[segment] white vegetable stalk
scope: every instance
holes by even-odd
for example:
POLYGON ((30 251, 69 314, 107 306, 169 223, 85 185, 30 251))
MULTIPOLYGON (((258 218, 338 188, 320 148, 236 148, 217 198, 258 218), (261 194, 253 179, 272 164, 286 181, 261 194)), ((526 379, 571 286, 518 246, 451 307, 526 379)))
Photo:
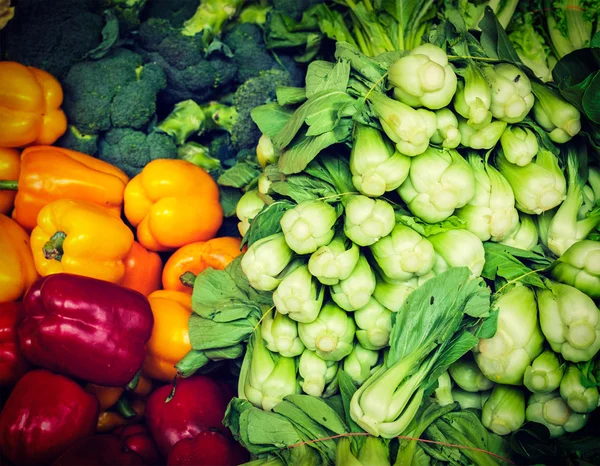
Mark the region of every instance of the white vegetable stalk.
POLYGON ((483 71, 490 85, 492 98, 490 110, 494 118, 510 123, 516 123, 522 121, 527 115, 533 106, 535 98, 532 92, 532 86, 530 81, 522 70, 511 64, 503 63, 492 66, 484 66, 483 71))
POLYGON ((575 432, 583 428, 588 420, 588 416, 583 414, 574 413, 560 396, 558 392, 553 392, 548 394, 535 394, 529 398, 526 413, 526 420, 543 424, 549 429, 551 438, 555 438, 563 435, 567 432, 575 432))
POLYGON ((449 105, 456 91, 457 83, 457 77, 449 63, 448 58, 444 50, 432 44, 423 44, 413 49, 410 54, 402 57, 392 64, 388 70, 388 80, 394 87, 394 96, 399 100, 413 107, 426 107, 432 109, 439 109, 449 105))
POLYGON ((563 173, 559 166, 557 157, 550 151, 541 148, 534 161, 523 167, 510 163, 501 152, 496 155, 496 163, 501 174, 507 179, 513 190, 515 197, 517 210, 529 214, 540 214, 552 209, 560 204, 566 198, 566 181, 563 173))
POLYGON ((360 195, 356 195, 351 197, 345 206, 344 231, 347 237, 359 246, 368 246, 374 243, 391 232, 395 224, 395 216, 393 207, 389 203, 382 199, 374 199, 360 195))
POLYGON ((495 382, 510 385, 521 385, 525 371, 530 364, 543 350, 544 337, 540 329, 537 316, 537 307, 533 291, 523 285, 517 285, 497 299, 496 306, 498 310, 498 326, 496 334, 491 339, 481 339, 474 349, 475 359, 479 367, 485 376, 495 382))
POLYGON ((349 375, 356 384, 361 385, 368 379, 371 374, 373 369, 377 364, 379 357, 378 351, 364 348, 359 343, 355 343, 354 347, 351 353, 344 359, 343 364, 344 371, 349 375))
POLYGON ((498 120, 493 121, 487 125, 480 128, 476 129, 469 125, 465 119, 458 117, 458 127, 460 132, 462 145, 474 149, 490 149, 496 146, 507 126, 506 122, 498 120))
POLYGON ((471 153, 468 158, 469 163, 472 167, 475 178, 475 195, 466 206, 457 211, 457 216, 466 223, 466 228, 477 236, 480 240, 485 241, 491 240, 497 242, 501 241, 512 234, 518 227, 519 216, 515 206, 514 194, 509 183, 495 168, 488 164, 477 154, 471 153))
POLYGON ((236 215, 240 221, 238 224, 238 229, 241 236, 244 236, 247 232, 250 226, 250 220, 254 219, 257 214, 261 211, 265 204, 264 200, 260 196, 257 190, 250 190, 241 197, 236 207, 236 215))
POLYGON ((326 361, 317 355, 317 353, 306 348, 299 358, 298 368, 300 377, 299 383, 304 393, 316 397, 321 397, 327 392, 326 388, 334 379, 337 376, 339 365, 338 361, 326 361))
POLYGON ((405 282, 389 283, 381 279, 377 281, 373 296, 376 300, 386 308, 391 310, 393 312, 398 312, 398 311, 412 292, 419 286, 416 278, 405 282))
POLYGON ((346 311, 353 311, 361 308, 367 305, 374 292, 376 284, 376 278, 374 273, 365 257, 361 255, 354 269, 349 277, 330 287, 330 291, 331 297, 336 304, 346 311))
POLYGON ((397 224, 392 231, 390 235, 382 238, 370 247, 372 254, 382 272, 388 277, 393 280, 405 281, 417 276, 421 276, 426 274, 432 270, 434 264, 435 256, 434 248, 428 240, 412 229, 401 224, 397 224))
POLYGON ((410 168, 411 158, 396 151, 387 145, 378 129, 359 124, 356 129, 350 160, 350 168, 353 176, 352 181, 357 190, 363 194, 373 197, 378 197, 389 191, 396 189, 402 184, 407 177, 410 168))
POLYGON ((436 256, 434 264, 433 271, 436 275, 441 273, 453 267, 467 266, 471 271, 472 277, 480 277, 485 261, 485 253, 482 242, 476 235, 465 229, 456 229, 430 236, 428 239, 432 244, 436 252, 436 256))
POLYGON ((267 135, 263 134, 260 138, 257 145, 256 150, 257 157, 258 161, 262 168, 264 168, 268 165, 273 164, 277 162, 281 153, 279 149, 275 148, 271 140, 267 135))
POLYGON ((459 403, 461 410, 472 409, 476 409, 481 410, 485 402, 489 397, 492 391, 480 392, 468 392, 456 387, 452 388, 452 394, 454 401, 459 403))
POLYGON ((462 81, 458 83, 458 88, 454 98, 454 107, 458 114, 467 120, 468 125, 476 129, 484 127, 490 124, 492 119, 492 115, 490 111, 492 97, 489 84, 479 67, 471 62, 464 71, 464 84, 462 81))
POLYGON ((266 343, 269 350, 280 354, 286 357, 294 357, 300 355, 304 349, 304 345, 298 335, 297 323, 285 315, 273 310, 265 315, 261 324, 261 334, 266 343))
POLYGON ((348 278, 354 269, 358 261, 360 254, 359 247, 351 241, 342 235, 338 235, 327 245, 321 247, 312 254, 308 262, 308 269, 312 275, 325 285, 335 285, 341 280, 348 278))
POLYGON ((538 356, 526 370, 524 376, 524 384, 527 389, 533 393, 550 393, 558 389, 565 370, 565 364, 561 362, 557 354, 550 350, 546 350, 538 356))
POLYGON ((573 106, 560 97, 554 90, 545 85, 539 84, 534 82, 532 85, 536 100, 533 109, 534 116, 539 125, 548 132, 551 140, 557 143, 564 143, 570 140, 574 136, 578 134, 581 129, 581 116, 579 111, 573 106))
POLYGON ((540 314, 540 322, 542 331, 553 351, 561 354, 565 360, 573 362, 581 362, 591 360, 600 349, 600 312, 590 297, 572 286, 556 283, 546 279, 545 283, 547 288, 536 290, 537 297, 540 314))
POLYGON ((389 342, 389 338, 392 326, 392 321, 393 313, 387 309, 375 299, 371 298, 366 306, 359 309, 354 312, 354 319, 357 327, 356 332, 357 339, 364 348, 372 350, 378 350, 387 346, 389 342))
POLYGON ((538 142, 536 137, 531 130, 519 126, 509 125, 505 130, 500 138, 500 142, 505 156, 508 161, 519 166, 525 166, 531 162, 538 152, 539 148, 538 142))
POLYGON ((600 397, 597 386, 585 388, 582 383, 582 376, 581 372, 577 366, 573 364, 569 364, 567 368, 564 376, 560 384, 560 396, 566 401, 569 408, 575 412, 584 414, 593 412, 599 405, 600 397))
POLYGON ((448 370, 452 378, 460 388, 468 392, 475 392, 489 390, 494 386, 493 382, 484 376, 477 364, 473 361, 463 358, 462 358, 451 365, 448 370))
POLYGON ((593 167, 588 167, 588 179, 586 184, 583 188, 583 193, 584 201, 579 213, 578 217, 580 220, 585 218, 589 212, 593 210, 600 199, 600 169, 593 167))
POLYGON ((306 265, 300 265, 285 277, 273 294, 273 302, 278 312, 287 316, 294 321, 307 323, 315 320, 320 312, 323 301, 324 293, 325 288, 311 275, 306 265))
POLYGON ((575 287, 589 296, 593 299, 600 299, 600 243, 589 240, 583 240, 574 244, 561 255, 551 272, 552 277, 559 282, 575 287))
POLYGON ((356 327, 353 319, 343 310, 333 303, 327 303, 323 307, 316 320, 310 323, 299 323, 298 328, 300 337, 306 347, 312 351, 316 351, 317 355, 325 360, 332 361, 339 361, 349 354, 352 350, 356 327))
POLYGON ((482 410, 482 424, 491 431, 502 436, 507 435, 521 428, 525 421, 525 411, 526 407, 525 398, 525 394, 520 388, 503 385, 496 385, 493 390, 490 396, 484 404, 482 410))
POLYGON ((288 210, 281 218, 280 223, 286 241, 289 247, 295 252, 299 254, 309 254, 315 252, 319 247, 327 244, 333 239, 334 233, 333 227, 337 219, 336 211, 334 207, 325 202, 316 200, 309 200, 301 203, 292 209, 288 210))
POLYGON ((398 190, 401 197, 414 215, 429 223, 439 222, 451 216, 455 209, 465 206, 472 198, 475 192, 475 181, 472 169, 456 150, 442 150, 431 147, 421 155, 414 158, 410 170, 409 176, 398 190))
POLYGON ((282 279, 286 268, 290 263, 292 259, 293 253, 286 243, 284 235, 279 233, 261 239, 252 244, 242 258, 241 263, 241 267, 252 287, 258 290, 265 291, 272 291, 278 286, 282 279))
POLYGON ((436 130, 430 139, 431 143, 440 145, 445 148, 452 149, 457 148, 461 141, 461 136, 458 127, 458 120, 455 114, 449 108, 443 108, 435 112, 436 118, 436 130))
POLYGON ((517 227, 513 232, 499 243, 525 250, 532 250, 538 243, 539 235, 534 221, 531 216, 523 213, 519 213, 519 222, 517 227))
POLYGON ((447 370, 442 374, 441 374, 437 381, 438 385, 434 392, 433 396, 437 404, 441 406, 445 406, 454 403, 454 399, 452 393, 452 381, 447 370))

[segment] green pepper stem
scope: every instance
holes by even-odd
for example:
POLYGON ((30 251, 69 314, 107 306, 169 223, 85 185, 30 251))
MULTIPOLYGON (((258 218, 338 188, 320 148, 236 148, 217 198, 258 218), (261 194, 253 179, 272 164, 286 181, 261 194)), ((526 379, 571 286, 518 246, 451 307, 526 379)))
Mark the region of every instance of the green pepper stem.
POLYGON ((194 283, 196 278, 195 274, 189 271, 186 272, 180 276, 180 280, 183 285, 192 288, 194 287, 194 283))
POLYGON ((115 407, 119 414, 120 414, 127 419, 131 419, 137 415, 135 411, 132 408, 130 404, 127 400, 122 397, 117 401, 115 407))
POLYGON ((134 391, 137 387, 139 383, 141 376, 141 370, 136 373, 136 374, 132 380, 126 385, 126 389, 132 391, 134 391))
POLYGON ((49 260, 54 259, 58 261, 61 261, 64 253, 63 246, 64 241, 67 235, 63 231, 58 231, 50 237, 49 241, 45 243, 42 250, 45 258, 49 260))
POLYGON ((0 180, 0 190, 6 190, 17 191, 18 189, 18 181, 16 180, 0 180))

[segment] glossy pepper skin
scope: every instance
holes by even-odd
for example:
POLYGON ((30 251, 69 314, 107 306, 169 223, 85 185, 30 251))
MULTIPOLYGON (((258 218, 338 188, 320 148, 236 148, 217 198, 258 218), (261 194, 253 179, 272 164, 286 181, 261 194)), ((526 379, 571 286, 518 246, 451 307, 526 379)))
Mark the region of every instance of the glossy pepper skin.
POLYGON ((176 250, 167 261, 162 274, 163 289, 180 291, 191 295, 193 291, 193 285, 196 276, 207 268, 222 270, 234 259, 242 253, 241 246, 241 239, 232 237, 219 237, 203 242, 197 242, 186 245, 176 250))
POLYGON ((161 464, 160 455, 157 446, 146 425, 140 424, 136 424, 119 428, 112 433, 122 439, 128 449, 137 453, 144 459, 146 465, 153 466, 161 464))
POLYGON ((147 353, 143 368, 143 373, 152 378, 166 382, 172 382, 177 373, 175 366, 192 348, 190 342, 188 328, 189 318, 193 311, 190 295, 178 291, 158 290, 147 297, 154 316, 154 325, 150 339, 147 345, 147 353))
POLYGON ((113 431, 117 428, 136 424, 143 421, 146 409, 146 403, 144 399, 140 398, 135 398, 133 401, 126 401, 125 408, 120 408, 118 404, 110 410, 100 412, 96 429, 98 433, 104 433, 113 431))
POLYGON ((200 432, 211 430, 217 431, 226 436, 230 435, 228 430, 223 426, 222 422, 231 394, 221 385, 211 378, 200 375, 195 375, 188 378, 178 380, 173 398, 168 403, 164 402, 171 393, 172 385, 164 385, 153 392, 148 399, 146 413, 146 422, 163 456, 167 458, 171 450, 176 443, 183 439, 196 437, 200 432))
POLYGON ((31 247, 36 268, 41 276, 65 272, 104 280, 114 283, 121 283, 125 274, 125 259, 133 244, 133 233, 118 216, 103 207, 87 202, 68 199, 61 199, 45 206, 38 215, 38 222, 31 235, 31 247))
POLYGON ((219 190, 217 185, 207 172, 191 163, 183 160, 165 159, 157 159, 145 166, 141 173, 134 177, 126 187, 124 197, 124 208, 126 217, 133 226, 137 228, 137 238, 141 245, 153 251, 169 251, 193 242, 208 240, 214 236, 222 224, 223 214, 219 201, 219 190))
POLYGON ((28 371, 30 366, 21 353, 19 346, 17 330, 24 316, 23 307, 22 303, 18 302, 10 302, 8 303, 0 303, 0 386, 12 386, 28 371))
POLYGON ((55 274, 40 279, 31 286, 24 298, 25 318, 19 328, 19 341, 24 356, 34 364, 85 381, 104 386, 122 386, 130 382, 141 368, 145 355, 145 345, 151 334, 153 323, 153 316, 146 298, 139 293, 108 282, 71 274, 55 274))
POLYGON ((26 232, 15 221, 0 213, 0 302, 8 302, 16 300, 23 296, 28 287, 38 278, 30 245, 30 239, 26 232))
MULTIPOLYGON (((15 149, 0 147, 0 187, 3 180, 15 180, 19 177, 21 161, 19 152, 15 149)), ((0 190, 0 213, 8 214, 12 210, 16 193, 11 190, 0 190)))
POLYGON ((63 100, 63 92, 60 84, 53 76, 43 70, 9 61, 2 61, 0 65, 0 81, 2 85, 2 91, 0 95, 0 147, 21 147, 31 144, 52 144, 66 131, 67 123, 66 116, 60 107, 63 100))
POLYGON ((239 444, 217 432, 211 431, 204 431, 199 434, 193 439, 184 439, 177 443, 170 452, 167 462, 167 466, 236 466, 246 462, 248 459, 248 454, 239 444))
MULTIPOLYGON (((8 178, 0 177, 6 180, 17 180, 16 187, 14 182, 9 187, 18 189, 13 214, 13 218, 26 229, 30 231, 36 226, 38 214, 43 207, 54 201, 61 199, 72 199, 90 202, 104 207, 119 216, 122 208, 124 188, 130 179, 122 170, 96 158, 74 151, 57 147, 45 146, 27 147, 21 155, 21 165, 18 177, 8 178)), ((7 187, 7 183, 0 182, 0 189, 7 187)))
POLYGON ((162 262, 160 257, 157 253, 147 250, 142 246, 138 242, 134 241, 132 246, 124 261, 125 265, 125 272, 123 280, 121 284, 126 287, 133 289, 147 296, 161 287, 162 262))
POLYGON ((48 465, 76 442, 94 434, 98 412, 98 402, 93 395, 85 392, 77 383, 66 377, 43 370, 35 370, 26 374, 16 384, 0 414, 0 449, 6 457, 16 465, 48 465))
POLYGON ((95 435, 79 442, 70 448, 51 465, 54 466, 141 466, 146 464, 144 460, 139 454, 134 451, 129 450, 122 440, 118 437, 111 435, 95 435))

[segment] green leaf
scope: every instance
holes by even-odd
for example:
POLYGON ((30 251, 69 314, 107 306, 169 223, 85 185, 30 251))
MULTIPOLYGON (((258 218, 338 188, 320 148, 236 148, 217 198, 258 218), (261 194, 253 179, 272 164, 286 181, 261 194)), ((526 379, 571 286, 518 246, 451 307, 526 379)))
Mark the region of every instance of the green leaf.
POLYGON ((338 380, 340 392, 341 395, 345 413, 345 420, 349 427, 351 432, 361 432, 364 430, 355 423, 350 414, 350 403, 353 396, 357 389, 351 377, 341 368, 338 372, 338 380))
POLYGON ((423 236, 427 237, 455 229, 464 229, 466 226, 465 222, 456 216, 452 216, 442 222, 431 224, 422 221, 422 220, 407 213, 403 210, 398 210, 396 213, 396 222, 400 223, 411 228, 423 236))
POLYGON ((247 316, 250 311, 246 305, 248 298, 246 294, 238 287, 234 279, 224 270, 217 270, 210 268, 197 275, 194 285, 192 297, 192 305, 195 312, 203 317, 207 319, 217 319, 222 322, 234 320, 247 316))
POLYGON ((315 421, 324 427, 336 434, 340 434, 348 432, 348 428, 344 422, 332 408, 322 399, 307 395, 295 394, 297 395, 288 395, 285 399, 295 405, 309 416, 315 421))
POLYGON ((232 217, 236 214, 236 208, 239 201, 243 193, 238 189, 225 186, 221 186, 220 189, 220 203, 223 210, 223 214, 225 218, 232 217))
POLYGON ((522 65, 521 61, 506 33, 499 22, 492 9, 486 6, 484 16, 478 24, 482 31, 480 41, 482 46, 487 55, 491 58, 496 58, 508 61, 518 65, 522 65))
POLYGON ((484 242, 485 256, 485 264, 482 272, 482 276, 490 280, 494 280, 498 277, 504 278, 510 282, 517 281, 529 285, 541 288, 545 288, 543 281, 538 273, 546 269, 551 265, 551 261, 541 254, 530 251, 527 251, 496 243, 484 242), (524 259, 532 263, 535 268, 531 268, 525 265, 519 258, 524 259))
POLYGON ((271 138, 275 137, 282 129, 292 117, 294 110, 282 106, 276 103, 271 103, 256 107, 251 112, 251 117, 262 133, 271 138))
POLYGON ((250 445, 263 445, 270 450, 285 448, 300 443, 302 439, 291 421, 284 416, 273 412, 266 412, 257 408, 251 408, 242 412, 239 419, 240 431, 246 434, 250 445))
POLYGON ((303 102, 307 99, 306 90, 305 88, 294 87, 288 86, 280 86, 276 88, 277 103, 281 106, 298 104, 303 102))
POLYGON ((600 124, 600 70, 594 74, 594 75, 586 90, 583 97, 583 108, 586 115, 590 120, 597 124, 600 124))
POLYGON ((313 200, 332 195, 336 192, 332 185, 321 180, 305 175, 291 175, 284 181, 273 183, 269 188, 274 192, 293 199, 297 204, 307 200, 313 200))
POLYGON ((212 350, 216 348, 226 348, 247 341, 258 323, 259 318, 252 315, 245 319, 241 319, 229 322, 216 322, 212 320, 204 318, 198 315, 191 315, 189 321, 189 330, 190 342, 194 350, 212 350))
POLYGON ((219 177, 217 181, 219 185, 236 188, 243 188, 252 182, 260 175, 260 171, 254 166, 246 162, 239 162, 231 168, 227 170, 221 175, 219 177))
POLYGON ((256 241, 262 238, 281 232, 280 220, 286 211, 295 206, 292 202, 282 200, 266 206, 250 221, 250 227, 243 239, 243 245, 246 244, 250 246, 256 241))
POLYGON ((98 46, 88 52, 83 58, 90 58, 96 60, 102 58, 108 54, 117 43, 119 38, 119 22, 115 14, 112 10, 106 10, 104 13, 105 24, 101 32, 102 36, 102 41, 98 46))

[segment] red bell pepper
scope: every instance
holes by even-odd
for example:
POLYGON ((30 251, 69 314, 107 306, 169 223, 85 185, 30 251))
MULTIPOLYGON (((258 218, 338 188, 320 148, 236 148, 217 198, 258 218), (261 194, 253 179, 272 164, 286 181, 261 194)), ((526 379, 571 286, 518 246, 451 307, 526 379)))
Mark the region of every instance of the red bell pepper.
POLYGON ((129 450, 120 438, 112 435, 95 435, 79 442, 68 450, 55 461, 51 466, 142 466, 146 465, 144 459, 134 451, 129 450))
POLYGON ((199 434, 193 439, 183 439, 176 444, 171 451, 168 458, 167 466, 236 466, 246 462, 248 459, 248 453, 239 444, 217 432, 211 431, 204 431, 199 434))
POLYGON ((34 370, 24 375, 16 384, 0 414, 0 449, 6 457, 16 465, 48 465, 76 442, 94 434, 99 410, 99 403, 94 395, 86 392, 75 382, 63 376, 44 370, 34 370))
POLYGON ((157 446, 146 425, 140 424, 136 424, 136 425, 124 426, 113 431, 113 435, 120 437, 128 449, 137 453, 144 459, 146 465, 150 466, 159 465, 160 463, 160 455, 157 446))
POLYGON ((197 375, 177 381, 175 393, 169 402, 165 402, 171 393, 172 385, 163 386, 154 391, 148 399, 146 409, 146 422, 164 458, 167 458, 174 445, 184 438, 192 439, 202 432, 209 430, 216 430, 226 436, 230 435, 229 431, 223 426, 222 422, 228 403, 231 398, 230 394, 218 383, 206 376, 197 375))
POLYGON ((24 297, 25 317, 19 329, 20 346, 24 355, 33 364, 82 380, 104 386, 120 386, 129 383, 140 369, 146 355, 145 346, 151 334, 153 323, 153 315, 147 299, 140 293, 109 282, 82 276, 61 273, 43 277, 34 283, 24 297))
POLYGON ((24 316, 22 303, 14 302, 0 303, 0 386, 10 386, 15 384, 29 369, 29 365, 23 356, 19 348, 17 329, 24 316))

